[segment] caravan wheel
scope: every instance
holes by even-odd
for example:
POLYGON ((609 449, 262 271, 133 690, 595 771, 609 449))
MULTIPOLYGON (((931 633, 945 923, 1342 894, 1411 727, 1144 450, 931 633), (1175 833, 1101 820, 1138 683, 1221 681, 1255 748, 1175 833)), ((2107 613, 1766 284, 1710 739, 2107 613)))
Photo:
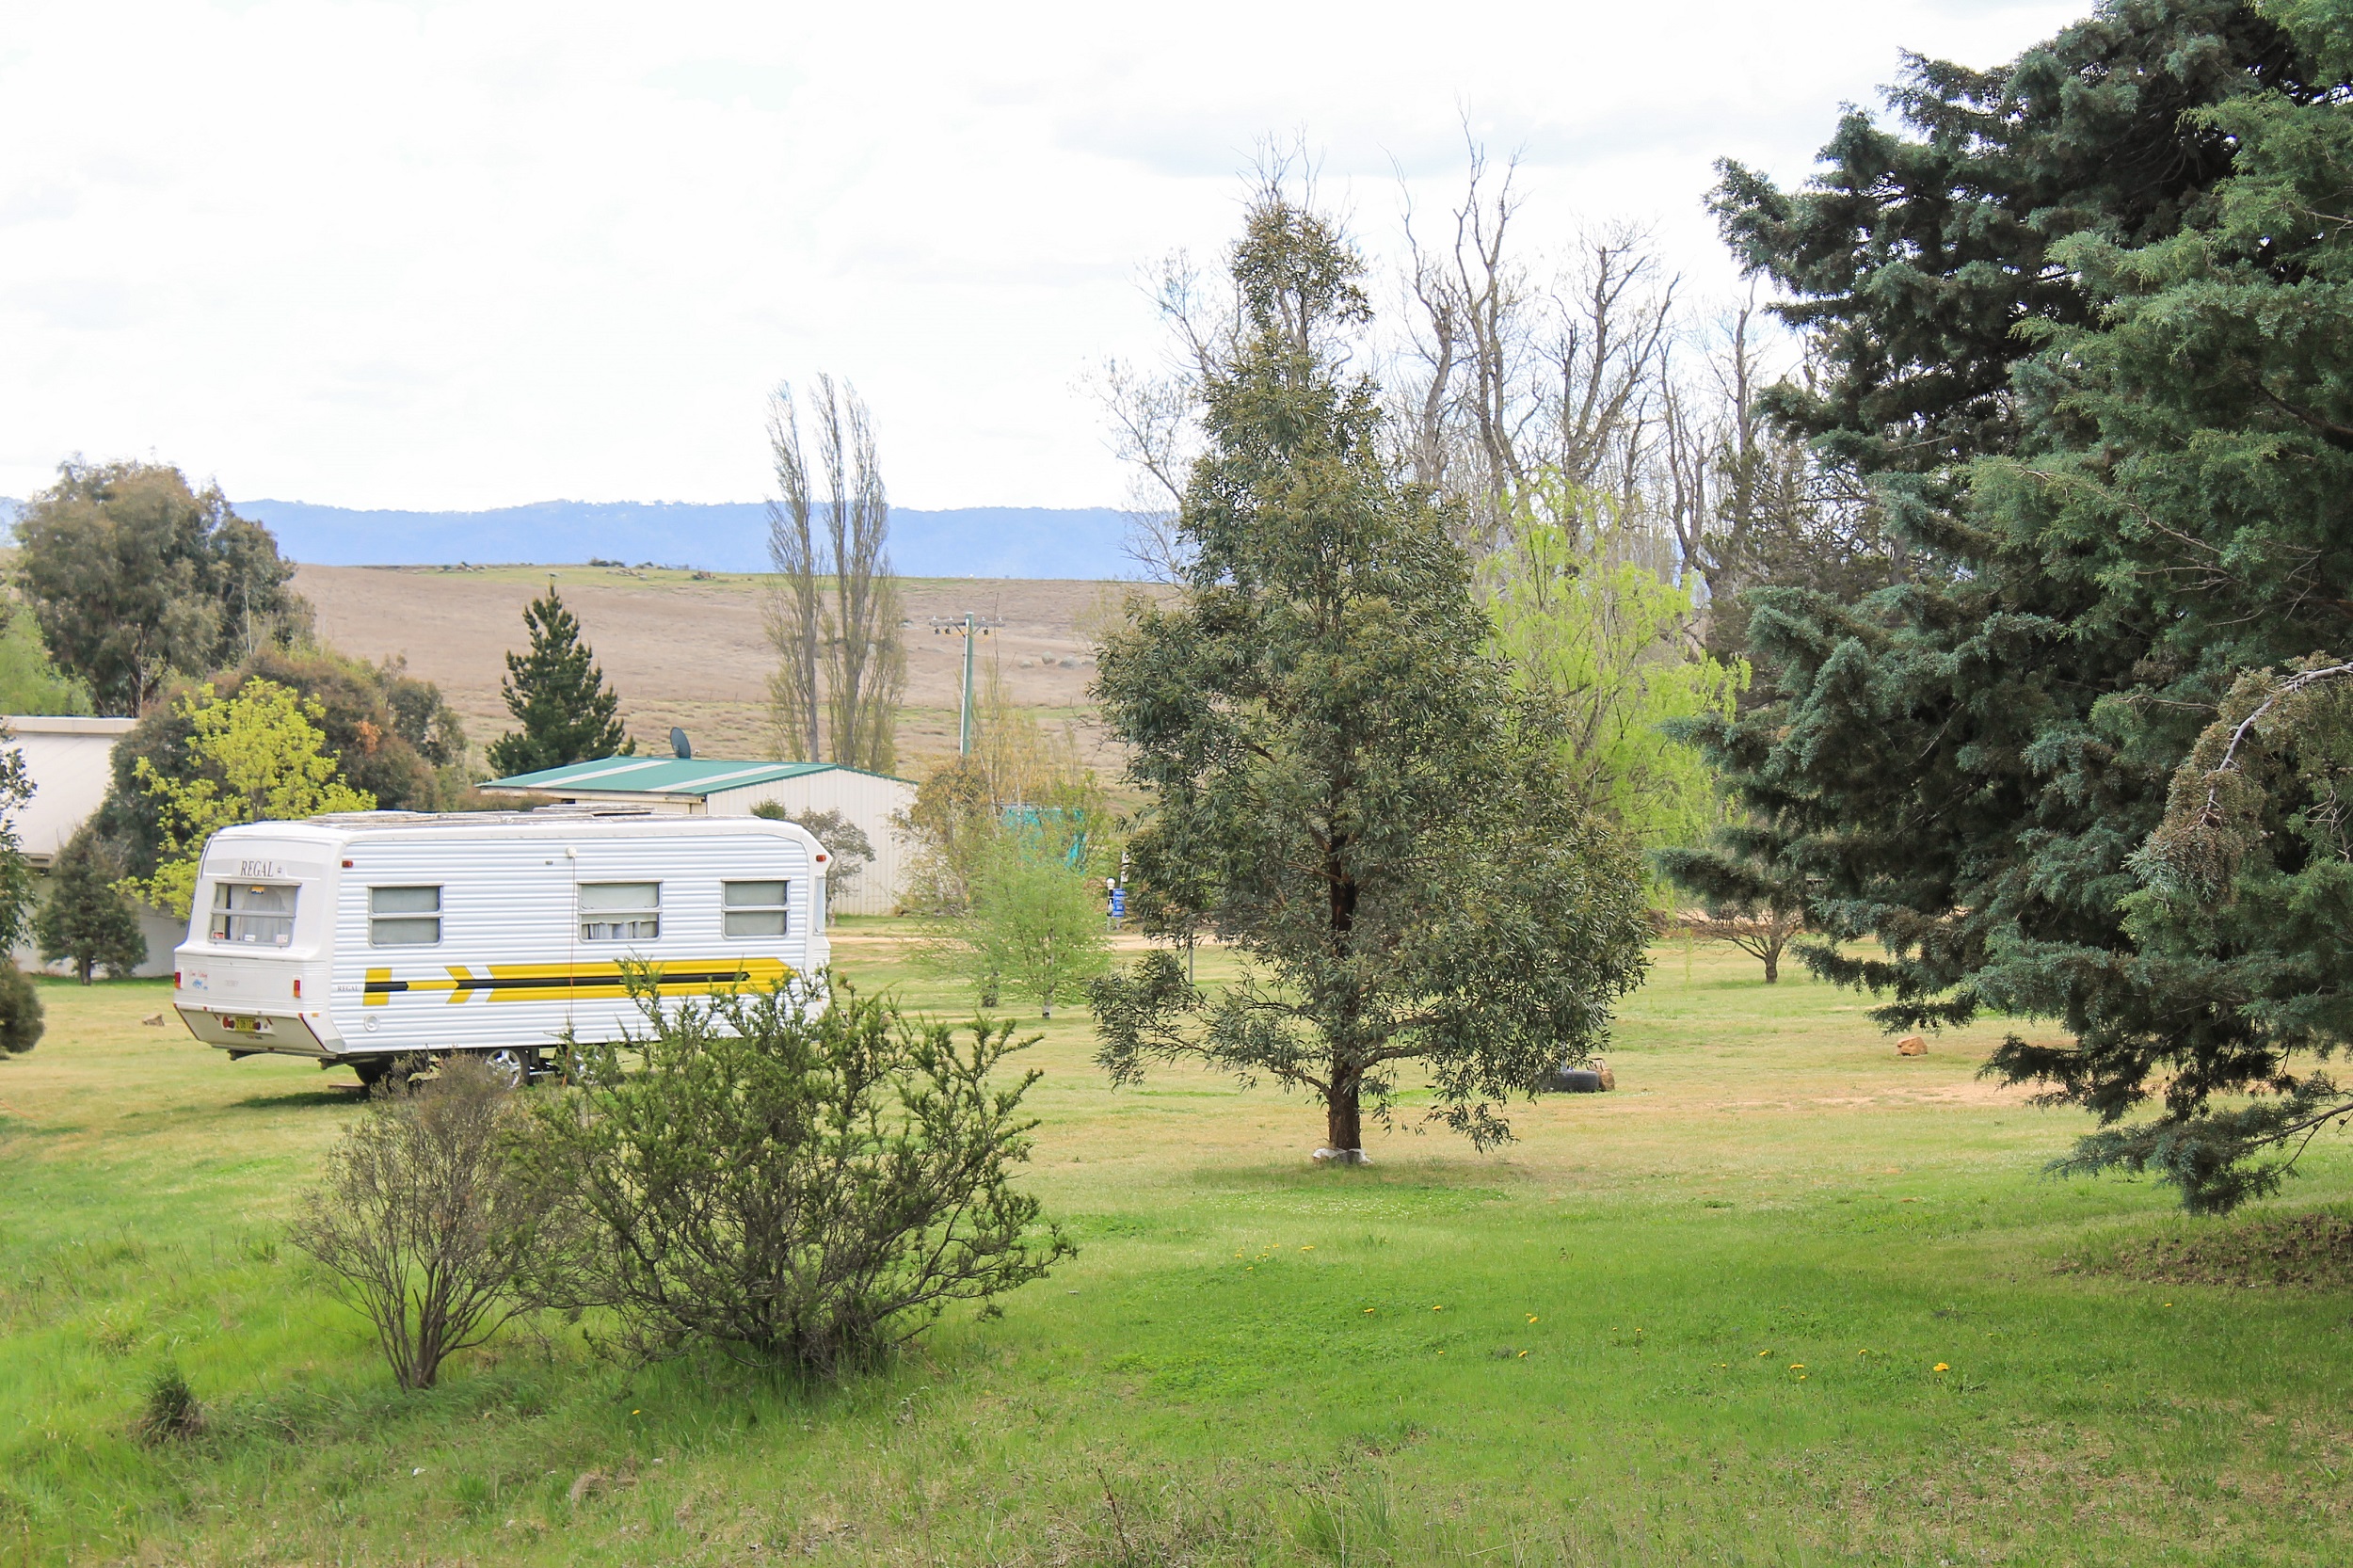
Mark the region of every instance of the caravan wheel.
POLYGON ((512 1048, 501 1048, 466 1053, 483 1062, 504 1085, 511 1089, 520 1089, 528 1083, 535 1064, 533 1052, 512 1048))

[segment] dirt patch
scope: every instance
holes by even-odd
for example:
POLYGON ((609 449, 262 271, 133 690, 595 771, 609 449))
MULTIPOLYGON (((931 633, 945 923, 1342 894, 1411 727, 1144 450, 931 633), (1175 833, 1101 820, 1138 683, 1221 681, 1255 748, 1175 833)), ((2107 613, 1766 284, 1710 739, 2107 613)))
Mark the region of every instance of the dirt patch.
POLYGON ((2217 1222, 2162 1236, 2136 1238, 2069 1260, 2059 1272, 2113 1275, 2152 1283, 2201 1285, 2232 1288, 2280 1287, 2339 1290, 2353 1288, 2353 1217, 2336 1209, 2287 1214, 2264 1214, 2217 1222))

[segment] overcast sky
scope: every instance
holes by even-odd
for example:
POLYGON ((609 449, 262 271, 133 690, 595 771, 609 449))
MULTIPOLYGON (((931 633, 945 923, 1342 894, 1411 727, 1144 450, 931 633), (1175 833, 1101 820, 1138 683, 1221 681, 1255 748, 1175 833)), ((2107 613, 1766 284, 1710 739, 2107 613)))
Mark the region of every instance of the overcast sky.
POLYGON ((1402 175, 1420 208, 1442 210, 1463 173, 1462 113, 1496 151, 1523 148, 1528 234, 1553 244, 1583 217, 1647 222, 1694 294, 1730 296, 1735 282, 1700 205, 1720 154, 1801 178, 1843 101, 1873 102, 1909 48, 1986 66, 2007 58, 2089 7, 1965 0, 1673 0, 1507 4, 842 5, 559 0, 0 1, 0 495, 40 488, 64 456, 162 457, 238 495, 385 507, 481 507, 545 499, 744 501, 767 493, 761 398, 775 381, 827 370, 856 381, 874 409, 893 499, 906 506, 1115 504, 1127 488, 1079 380, 1105 354, 1151 355, 1160 343, 1140 273, 1176 247, 1213 260, 1237 225, 1240 169, 1263 136, 1304 135, 1369 250, 1395 248, 1402 175))

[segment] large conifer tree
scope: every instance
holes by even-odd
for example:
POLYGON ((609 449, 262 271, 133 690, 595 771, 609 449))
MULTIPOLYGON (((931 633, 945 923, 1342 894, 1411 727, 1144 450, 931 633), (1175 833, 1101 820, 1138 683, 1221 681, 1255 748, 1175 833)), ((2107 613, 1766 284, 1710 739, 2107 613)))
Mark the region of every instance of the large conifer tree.
POLYGON ((503 696, 520 728, 489 744, 487 757, 495 773, 508 776, 634 751, 617 713, 617 694, 608 689, 590 647, 581 640, 579 622, 552 584, 545 594, 526 606, 523 616, 532 640, 527 653, 507 653, 503 696))
POLYGON ((1718 209, 1745 258, 1797 296, 1788 310, 1835 372, 1817 392, 1784 389, 1781 414, 1872 481, 1921 564, 1913 580, 1851 604, 1789 590, 1759 593, 1751 635, 1785 700, 1713 730, 1713 744, 1771 841, 1755 845, 1785 873, 1807 878, 1817 929, 1885 943, 1877 960, 1809 951, 1818 972, 1884 992, 1889 1026, 1960 1023, 1987 1009, 2060 1021, 2073 1039, 2006 1042, 1992 1070, 2084 1105, 2113 1123, 2161 1093, 2158 1121, 2087 1147, 2091 1161, 2156 1162, 2200 1205, 2225 1205, 2264 1184, 2242 1166, 2252 1144, 2204 1115, 2213 1094, 2294 1081, 2298 1053, 2344 1044, 2344 1018, 2281 994, 2278 965, 2250 970, 2213 942, 2158 929, 2141 882, 2172 776, 2243 673, 2353 642, 2353 296, 2346 292, 2348 152, 2340 0, 2310 0, 2275 19, 2226 0, 2117 0, 2006 68, 1982 73, 1919 60, 1896 98, 1901 131, 1849 115, 1810 186, 1791 194, 1728 165, 1718 209))

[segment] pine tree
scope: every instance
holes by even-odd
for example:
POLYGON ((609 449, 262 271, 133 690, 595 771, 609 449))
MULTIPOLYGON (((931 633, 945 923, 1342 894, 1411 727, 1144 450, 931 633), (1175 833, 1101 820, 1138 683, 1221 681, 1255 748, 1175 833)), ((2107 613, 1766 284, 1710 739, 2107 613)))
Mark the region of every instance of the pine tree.
POLYGON ((634 747, 617 715, 618 695, 607 689, 590 647, 580 640, 580 625, 552 584, 545 594, 525 607, 524 619, 532 639, 528 654, 506 654, 508 676, 503 683, 504 700, 520 727, 490 744, 487 758, 496 774, 511 776, 600 758, 632 754, 634 747))
POLYGON ((116 978, 130 974, 149 954, 136 909, 115 888, 124 873, 90 825, 84 825, 60 851, 52 869, 50 898, 35 919, 35 932, 44 961, 71 958, 82 984, 90 984, 95 967, 104 964, 116 978))
MULTIPOLYGON (((1870 480, 1917 562, 1913 580, 1852 603, 1787 588, 1756 593, 1750 638, 1783 700, 1712 730, 1712 746, 1759 825, 1767 859, 1815 876, 1807 913, 1829 937, 1879 936, 1881 958, 1802 950, 1817 973, 1884 993, 1890 1028, 1959 1024, 1987 1011, 2059 1020, 2072 1040, 2004 1043, 1992 1069, 2118 1121, 2162 1094, 2157 1121, 2092 1141, 2080 1160, 2156 1165, 2199 1207, 2225 1207, 2265 1185, 2244 1163, 2259 1145, 2205 1115, 2213 1095, 2305 1080, 2297 1057, 2345 1045, 2348 1020, 2281 961, 2294 932, 2285 908, 2220 940, 2168 925, 2144 881, 2175 773, 2247 675, 2345 645, 2353 586, 2353 400, 2342 357, 2353 327, 2344 0, 2299 0, 2281 11, 2299 31, 2224 0, 2118 0, 1999 71, 1919 62, 1897 100, 1911 134, 1849 117, 1809 188, 1791 195, 1729 165, 1718 207, 1746 258, 1799 297, 1786 313, 1815 336, 1833 374, 1813 393, 1784 388, 1781 413, 1870 480)), ((2315 852, 2281 840, 2291 872, 2315 852)))
POLYGON ((1539 697, 1513 697, 1445 515, 1383 461, 1379 389, 1344 370, 1368 314, 1354 249, 1324 220, 1271 188, 1255 201, 1232 264, 1243 327, 1233 356, 1204 382, 1208 451, 1194 470, 1178 521, 1187 563, 1173 604, 1138 603, 1103 648, 1097 688, 1109 728, 1132 748, 1129 777, 1148 794, 1146 822, 1128 845, 1145 930, 1173 943, 1209 927, 1241 956, 1241 978, 1213 991, 1195 988, 1176 952, 1161 950, 1092 988, 1102 1065, 1122 1083, 1155 1060, 1190 1060, 1311 1093, 1324 1107, 1326 1144, 1344 1156, 1362 1147, 1363 1115, 1386 1118, 1401 1063, 1421 1063, 1434 1089, 1432 1117, 1487 1147, 1511 1136, 1499 1104, 1603 1038, 1612 999, 1638 984, 1645 957, 1641 873, 1623 840, 1584 808, 1560 775, 1539 697))

